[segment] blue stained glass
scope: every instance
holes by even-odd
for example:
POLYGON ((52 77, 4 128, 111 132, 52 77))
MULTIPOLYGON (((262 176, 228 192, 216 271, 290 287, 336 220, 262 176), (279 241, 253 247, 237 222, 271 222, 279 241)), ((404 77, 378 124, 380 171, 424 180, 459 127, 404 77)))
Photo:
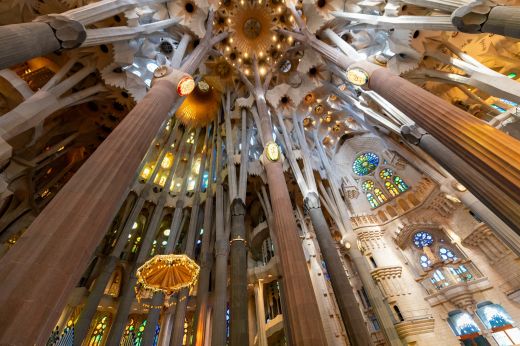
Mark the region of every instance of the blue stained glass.
POLYGON ((421 231, 415 234, 413 238, 413 242, 417 247, 422 249, 422 248, 426 246, 430 246, 433 242, 433 238, 431 234, 427 232, 421 231))
POLYGON ((439 249, 439 254, 443 261, 444 260, 449 260, 447 259, 457 260, 457 258, 451 250, 443 247, 439 249))
POLYGON ((503 108, 495 104, 491 104, 490 106, 495 109, 502 113, 507 111, 503 108))
POLYGON ((504 99, 500 99, 500 101, 504 103, 514 107, 518 105, 516 102, 511 101, 504 99))
POLYGON ((367 152, 357 156, 354 161, 353 166, 353 172, 359 176, 363 176, 372 173, 376 169, 379 164, 379 157, 375 153, 371 152, 367 152))
POLYGON ((478 326, 473 319, 467 312, 463 311, 459 311, 457 312, 450 312, 449 315, 448 321, 454 332, 458 336, 466 335, 481 332, 478 326))
POLYGON ((477 314, 487 328, 490 329, 502 327, 514 324, 514 321, 501 305, 497 304, 493 304, 487 301, 477 305, 477 314))
POLYGON ((424 268, 428 268, 431 264, 431 259, 430 261, 426 255, 421 255, 420 259, 421 263, 421 266, 424 268))

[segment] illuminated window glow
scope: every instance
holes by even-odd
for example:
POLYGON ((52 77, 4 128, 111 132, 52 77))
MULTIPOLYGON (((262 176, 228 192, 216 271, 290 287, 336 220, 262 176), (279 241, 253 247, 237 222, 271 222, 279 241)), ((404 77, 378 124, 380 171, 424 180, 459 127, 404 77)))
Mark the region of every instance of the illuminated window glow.
POLYGON ((194 89, 196 85, 196 84, 193 78, 188 76, 184 76, 186 77, 181 78, 177 86, 177 93, 181 96, 185 96, 191 93, 194 89))
POLYGON ((433 238, 431 234, 427 232, 423 231, 420 231, 415 234, 413 238, 413 242, 415 246, 421 249, 426 246, 429 246, 433 244, 433 238))
POLYGON ((379 157, 375 153, 371 152, 367 152, 357 156, 354 161, 353 166, 353 172, 359 176, 363 176, 372 173, 376 169, 379 164, 379 157))

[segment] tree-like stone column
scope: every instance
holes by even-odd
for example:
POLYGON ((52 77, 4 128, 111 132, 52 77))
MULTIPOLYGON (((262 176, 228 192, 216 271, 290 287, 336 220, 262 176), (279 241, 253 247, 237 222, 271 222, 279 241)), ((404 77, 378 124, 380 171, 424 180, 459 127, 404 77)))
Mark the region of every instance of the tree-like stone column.
POLYGON ((309 272, 304 255, 293 209, 283 170, 281 157, 272 157, 266 150, 273 149, 280 150, 274 141, 272 123, 265 96, 265 89, 269 83, 270 75, 262 84, 258 70, 258 65, 255 57, 254 64, 254 70, 255 86, 241 73, 241 78, 255 98, 256 107, 259 115, 263 142, 265 145, 261 160, 266 173, 272 210, 272 221, 275 238, 276 252, 280 259, 282 276, 281 280, 284 309, 284 320, 288 323, 287 328, 289 332, 286 336, 290 345, 307 346, 317 346, 326 344, 326 338, 309 272))
POLYGON ((38 21, 33 22, 0 26, 0 45, 2 48, 0 56, 0 69, 7 68, 18 63, 24 62, 34 57, 45 55, 61 49, 79 47, 86 38, 86 32, 84 26, 77 21, 69 19, 63 16, 56 15, 43 17, 38 21))
POLYGON ((230 346, 237 346, 248 344, 248 318, 247 303, 248 299, 247 282, 247 247, 245 241, 245 228, 244 219, 246 210, 244 202, 239 198, 235 198, 231 204, 231 229, 230 252, 230 273, 231 277, 230 294, 231 329, 230 338, 230 346))
POLYGON ((498 6, 488 1, 474 1, 458 8, 451 13, 451 19, 453 24, 459 31, 471 33, 493 33, 509 37, 520 38, 520 6, 498 6))
POLYGON ((520 141, 490 126, 486 123, 465 112, 423 89, 397 76, 382 68, 376 68, 371 71, 368 87, 378 93, 409 117, 462 160, 476 173, 484 178, 485 182, 472 178, 471 172, 457 172, 457 162, 449 162, 442 165, 478 198, 518 233, 520 233, 520 180, 520 158, 517 154, 520 150, 520 141))
POLYGON ((352 288, 346 274, 330 232, 330 230, 321 208, 319 197, 316 193, 312 192, 305 197, 304 203, 305 211, 310 216, 323 259, 325 260, 327 272, 329 273, 333 289, 344 324, 350 341, 355 345, 371 345, 370 337, 367 332, 367 327, 360 310, 352 288))
POLYGON ((66 302, 68 294, 78 281, 87 266, 92 253, 103 237, 127 190, 144 155, 157 131, 167 116, 177 97, 177 84, 166 80, 158 80, 146 96, 125 118, 42 212, 15 245, 0 261, 0 280, 4 283, 0 288, 0 321, 4 327, 0 333, 0 344, 11 345, 21 345, 44 344, 66 302))
MULTIPOLYGON (((354 58, 346 56, 309 33, 294 7, 289 7, 304 35, 296 34, 295 38, 307 43, 314 49, 319 52, 330 62, 338 66, 347 72, 351 71, 362 79, 367 79, 358 84, 364 85, 373 90, 406 115, 450 150, 460 159, 486 179, 485 185, 465 175, 458 177, 462 183, 478 198, 520 235, 520 164, 520 158, 516 153, 520 152, 520 141, 492 127, 475 117, 401 77, 392 74, 389 70, 364 61, 358 61, 354 58)), ((450 166, 455 166, 458 162, 451 162, 450 166)))

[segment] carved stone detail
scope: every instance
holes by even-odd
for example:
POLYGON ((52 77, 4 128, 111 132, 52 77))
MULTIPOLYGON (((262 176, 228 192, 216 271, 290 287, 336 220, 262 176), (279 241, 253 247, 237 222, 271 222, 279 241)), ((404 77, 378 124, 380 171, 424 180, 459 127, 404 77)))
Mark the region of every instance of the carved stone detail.
POLYGON ((478 33, 482 32, 482 27, 487 20, 490 12, 494 5, 494 4, 488 1, 475 1, 460 7, 453 11, 451 17, 452 23, 458 30, 462 32, 473 33, 478 33))
POLYGON ((494 232, 484 223, 481 223, 475 227, 472 233, 462 240, 462 245, 467 246, 478 247, 492 264, 497 262, 511 253, 510 249, 504 244, 503 244, 501 240, 495 236, 494 232))
POLYGON ((240 198, 236 198, 232 201, 231 208, 231 215, 234 216, 241 216, 245 215, 246 211, 246 207, 244 202, 240 198))
POLYGON ((320 201, 318 194, 314 192, 309 192, 306 196, 304 200, 304 208, 306 213, 307 213, 312 209, 317 209, 321 208, 320 201))
POLYGON ((401 127, 401 133, 402 137, 412 144, 417 145, 419 144, 421 139, 423 135, 427 134, 428 133, 421 128, 415 125, 407 125, 401 127))
POLYGON ((52 29, 56 37, 60 43, 62 49, 70 49, 79 47, 85 41, 86 37, 86 31, 84 26, 79 22, 75 20, 70 19, 62 15, 54 14, 40 17, 36 20, 38 21, 47 23, 52 29))

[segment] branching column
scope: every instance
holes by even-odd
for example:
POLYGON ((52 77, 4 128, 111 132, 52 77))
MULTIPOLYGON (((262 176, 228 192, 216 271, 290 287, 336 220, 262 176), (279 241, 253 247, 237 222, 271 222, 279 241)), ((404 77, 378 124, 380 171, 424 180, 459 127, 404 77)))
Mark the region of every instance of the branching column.
POLYGON ((77 47, 86 39, 86 31, 82 24, 74 20, 71 20, 61 16, 47 18, 43 21, 0 26, 0 44, 2 48, 0 56, 0 69, 7 68, 16 64, 24 62, 34 57, 41 56, 48 54, 63 48, 72 48, 77 47))
MULTIPOLYGON (((86 267, 96 246, 102 239, 121 203, 140 163, 157 131, 165 120, 177 97, 177 83, 184 75, 178 71, 172 72, 153 82, 152 88, 94 153, 42 212, 10 251, 0 260, 0 281, 6 283, 0 287, 0 321, 4 327, 0 333, 0 344, 19 345, 44 344, 65 304, 68 293, 78 281, 86 267), (37 273, 47 273, 43 277, 37 273), (34 277, 40 278, 35 282, 34 277)), ((183 67, 185 71, 193 72, 205 56, 207 51, 218 38, 202 40, 183 67)))
POLYGON ((247 303, 248 299, 247 284, 247 247, 245 241, 245 228, 244 219, 246 210, 244 202, 239 198, 232 200, 231 209, 231 229, 230 252, 230 274, 232 279, 230 289, 230 313, 231 318, 230 323, 231 328, 230 341, 230 346, 239 346, 248 344, 248 318, 247 303))
POLYGON ((365 62, 357 62, 310 35, 302 35, 297 38, 308 43, 328 60, 345 70, 360 70, 368 75, 368 88, 375 91, 434 137, 486 180, 485 184, 474 180, 462 172, 456 175, 455 171, 462 171, 455 161, 443 167, 451 173, 488 207, 507 223, 515 232, 520 233, 520 163, 520 158, 516 153, 520 152, 520 141, 492 127, 475 117, 414 84, 392 73, 387 69, 365 62))
POLYGON ((103 237, 126 192, 140 162, 160 126, 167 116, 176 98, 176 86, 167 81, 158 81, 145 97, 125 118, 40 214, 17 243, 0 261, 0 281, 5 283, 0 288, 0 320, 4 327, 0 333, 0 344, 21 345, 44 344, 66 302, 68 293, 75 285, 88 265, 92 253, 103 237), (46 272, 45 276, 37 275, 46 272))
POLYGON ((321 209, 319 198, 316 193, 310 192, 306 197, 304 201, 305 210, 310 216, 322 255, 325 261, 327 271, 330 276, 333 289, 344 324, 350 340, 353 344, 361 346, 371 344, 370 338, 367 332, 367 328, 352 289, 347 277, 342 263, 340 259, 326 220, 321 209))
MULTIPOLYGON (((311 346, 325 345, 326 339, 323 327, 320 321, 320 315, 298 233, 297 227, 289 194, 285 180, 281 160, 274 161, 264 158, 263 162, 267 177, 273 214, 273 223, 276 236, 276 249, 281 263, 283 295, 286 307, 287 315, 283 317, 289 324, 290 334, 289 339, 291 344, 300 346, 307 345, 311 346)), ((271 120, 263 94, 257 94, 256 103, 261 122, 264 143, 273 142, 271 120)))
POLYGON ((485 183, 473 179, 471 175, 455 162, 439 162, 478 198, 498 215, 518 233, 520 233, 520 180, 520 158, 517 154, 520 150, 520 142, 506 134, 488 125, 482 121, 413 84, 397 76, 393 75, 386 69, 379 68, 372 71, 369 82, 370 89, 374 90, 408 116, 463 161, 477 174, 485 179, 485 183))

